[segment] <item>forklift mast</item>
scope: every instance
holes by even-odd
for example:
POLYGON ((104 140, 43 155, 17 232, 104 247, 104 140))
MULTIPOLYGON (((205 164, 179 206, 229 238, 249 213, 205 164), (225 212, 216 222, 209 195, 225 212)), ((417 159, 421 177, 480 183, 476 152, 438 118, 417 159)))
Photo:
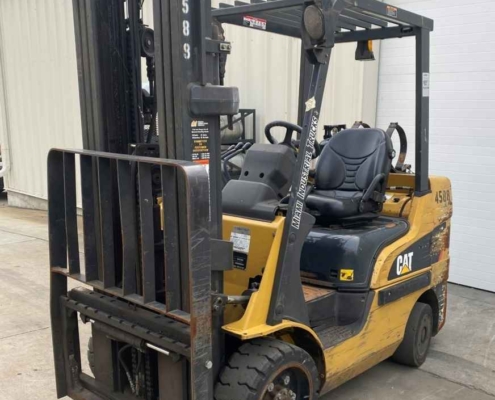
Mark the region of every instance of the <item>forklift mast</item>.
MULTIPOLYGON (((77 346, 69 335, 79 336, 70 297, 61 311, 60 300, 67 292, 67 276, 86 282, 102 292, 120 296, 168 316, 169 326, 192 334, 171 352, 169 344, 153 344, 172 356, 173 362, 161 361, 163 354, 158 357, 160 380, 174 376, 176 381, 184 383, 167 390, 167 397, 201 399, 212 398, 213 380, 223 360, 222 314, 211 316, 210 301, 211 291, 222 294, 223 274, 232 252, 231 243, 221 241, 221 212, 220 115, 232 116, 238 113, 239 99, 237 89, 219 85, 220 56, 230 52, 230 44, 223 41, 219 31, 212 28, 210 1, 186 0, 153 1, 155 31, 153 39, 141 16, 142 0, 73 0, 84 150, 77 152, 51 150, 49 158, 49 175, 55 177, 58 171, 64 171, 64 180, 49 182, 51 231, 59 240, 51 245, 52 275, 52 319, 58 395, 73 395, 74 382, 67 384, 64 356, 77 346), (76 162, 80 163, 81 173, 86 270, 82 273, 77 253, 79 244, 68 226, 75 223, 75 178, 76 162), (158 140, 158 152, 151 142, 152 128, 144 135, 145 107, 142 92, 141 58, 143 53, 152 67, 148 74, 153 106, 152 113, 158 140), (210 244, 216 254, 227 254, 223 263, 211 263, 210 244), (165 228, 162 233, 156 225, 157 216, 161 213, 165 228), (174 359, 186 354, 190 364, 174 359), (163 201, 161 211, 155 202, 158 197, 163 201), (167 162, 162 159, 185 161, 167 162)), ((112 342, 104 339, 108 333, 93 316, 92 335, 97 371, 108 367, 114 351, 112 342)), ((96 378, 114 388, 115 367, 114 372, 96 378)), ((112 337, 123 338, 115 332, 112 337)))

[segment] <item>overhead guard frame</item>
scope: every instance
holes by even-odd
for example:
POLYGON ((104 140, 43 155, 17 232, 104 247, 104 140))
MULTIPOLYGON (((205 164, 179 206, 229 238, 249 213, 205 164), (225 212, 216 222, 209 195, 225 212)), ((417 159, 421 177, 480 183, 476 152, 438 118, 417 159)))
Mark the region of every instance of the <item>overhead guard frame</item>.
MULTIPOLYGON (((429 138, 429 84, 430 62, 430 33, 434 27, 433 20, 406 10, 375 0, 339 0, 334 2, 334 7, 338 4, 343 8, 340 12, 334 35, 335 43, 345 43, 369 40, 378 40, 408 37, 416 37, 416 148, 415 163, 416 181, 415 196, 421 196, 430 193, 428 177, 429 169, 428 160, 429 150, 428 146, 429 138)), ((264 31, 301 39, 301 27, 302 15, 305 4, 305 0, 275 0, 271 1, 253 0, 251 2, 235 1, 235 5, 220 3, 220 7, 212 10, 212 17, 220 22, 260 30, 256 28, 251 28, 244 24, 244 17, 248 16, 265 20, 264 31)), ((301 78, 300 87, 300 112, 299 123, 303 123, 304 106, 307 95, 311 69, 306 66, 301 70, 307 70, 301 78)))

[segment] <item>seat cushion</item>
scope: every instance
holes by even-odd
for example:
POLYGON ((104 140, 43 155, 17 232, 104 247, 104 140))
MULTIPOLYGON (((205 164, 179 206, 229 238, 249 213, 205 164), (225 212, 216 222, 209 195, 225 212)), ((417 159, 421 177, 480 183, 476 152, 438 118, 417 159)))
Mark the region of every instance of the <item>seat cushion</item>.
POLYGON ((350 191, 328 190, 329 191, 320 190, 316 190, 307 196, 306 204, 309 209, 316 212, 316 216, 318 220, 322 218, 338 220, 359 214, 359 207, 363 194, 362 192, 350 191))

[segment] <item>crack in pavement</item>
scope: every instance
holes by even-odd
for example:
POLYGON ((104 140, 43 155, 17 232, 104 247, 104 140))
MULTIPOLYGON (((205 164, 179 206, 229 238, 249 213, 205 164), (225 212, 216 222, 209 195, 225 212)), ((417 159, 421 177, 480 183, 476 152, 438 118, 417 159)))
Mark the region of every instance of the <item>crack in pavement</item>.
POLYGON ((0 337, 0 340, 2 340, 19 336, 23 335, 40 331, 45 330, 50 328, 48 325, 47 327, 39 328, 34 330, 23 332, 22 332, 15 334, 3 337, 0 337))
POLYGON ((8 230, 7 231, 4 227, 0 228, 0 231, 7 233, 16 235, 21 236, 23 236, 27 238, 40 240, 46 242, 47 242, 50 240, 39 237, 28 235, 26 234, 8 230))
POLYGON ((470 390, 474 390, 489 396, 495 399, 495 395, 483 389, 478 387, 453 380, 430 371, 424 370, 422 369, 420 370, 431 375, 435 377, 463 387, 470 390))
MULTIPOLYGON (((458 356, 433 349, 429 351, 429 360, 434 361, 443 362, 451 365, 455 365, 459 368, 481 375, 490 376, 494 372, 489 368, 487 368, 482 365, 476 363, 458 356)), ((431 375, 466 388, 469 389, 478 391, 495 399, 495 393, 484 389, 474 384, 459 380, 452 379, 434 372, 429 369, 430 364, 426 364, 419 370, 431 375)))

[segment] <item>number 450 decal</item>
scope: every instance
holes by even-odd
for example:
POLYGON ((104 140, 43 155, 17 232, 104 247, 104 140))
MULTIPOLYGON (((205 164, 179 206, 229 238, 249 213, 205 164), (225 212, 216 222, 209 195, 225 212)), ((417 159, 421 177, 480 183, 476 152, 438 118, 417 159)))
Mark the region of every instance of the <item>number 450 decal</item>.
POLYGON ((435 195, 435 199, 436 203, 443 203, 447 205, 452 205, 451 191, 450 190, 443 190, 437 191, 435 195))

